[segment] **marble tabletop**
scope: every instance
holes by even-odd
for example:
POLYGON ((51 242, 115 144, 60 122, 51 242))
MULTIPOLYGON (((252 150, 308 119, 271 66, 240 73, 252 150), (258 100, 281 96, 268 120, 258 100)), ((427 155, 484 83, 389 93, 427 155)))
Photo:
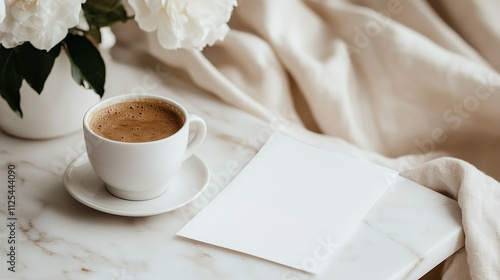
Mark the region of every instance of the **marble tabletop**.
MULTIPOLYGON (((464 239, 460 221, 460 211, 456 202, 428 189, 402 178, 385 194, 364 219, 354 234, 329 261, 322 273, 317 275, 306 273, 244 254, 179 237, 175 234, 228 184, 260 148, 273 128, 270 124, 226 104, 214 96, 195 87, 182 75, 149 57, 140 63, 114 61, 108 64, 107 93, 122 93, 137 89, 173 98, 181 102, 188 110, 204 118, 209 128, 207 138, 197 153, 210 167, 211 180, 205 191, 193 202, 175 211, 153 216, 136 218, 117 216, 100 212, 78 202, 66 191, 62 179, 65 168, 72 160, 85 151, 82 132, 51 140, 35 141, 17 139, 0 132, 0 206, 0 219, 4 220, 0 232, 1 262, 0 279, 214 279, 417 279, 461 247, 464 239), (16 272, 8 271, 9 237, 10 233, 7 209, 7 172, 9 164, 15 165, 17 176, 17 195, 15 239, 16 243, 16 272)), ((311 261, 322 262, 321 257, 311 254, 311 261)))

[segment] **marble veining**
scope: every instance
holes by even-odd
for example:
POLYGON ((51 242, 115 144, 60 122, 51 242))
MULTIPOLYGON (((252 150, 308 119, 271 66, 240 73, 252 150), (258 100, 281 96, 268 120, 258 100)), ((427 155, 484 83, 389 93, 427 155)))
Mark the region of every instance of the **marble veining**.
MULTIPOLYGON (((102 213, 80 204, 68 194, 62 183, 62 175, 68 163, 86 150, 81 131, 61 138, 41 141, 16 140, 0 131, 0 219, 7 220, 5 188, 7 164, 15 164, 17 173, 16 184, 18 200, 16 211, 17 222, 16 237, 17 258, 16 272, 8 272, 6 261, 8 250, 6 240, 8 232, 4 226, 0 231, 0 279, 7 279, 187 279, 249 279, 417 279, 463 245, 463 235, 460 224, 460 212, 455 201, 410 182, 402 182, 399 188, 388 191, 367 216, 352 237, 335 253, 322 273, 317 275, 308 274, 254 257, 180 237, 174 234, 220 192, 248 162, 265 142, 271 128, 269 124, 225 103, 176 76, 174 69, 168 69, 168 83, 163 79, 151 92, 177 99, 191 112, 199 115, 208 122, 208 136, 197 154, 209 164, 212 179, 208 187, 195 201, 175 211, 155 216, 139 218, 123 217, 102 213)), ((147 73, 144 67, 133 67, 115 62, 109 66, 119 81, 108 81, 107 94, 124 93, 139 85, 147 73)))

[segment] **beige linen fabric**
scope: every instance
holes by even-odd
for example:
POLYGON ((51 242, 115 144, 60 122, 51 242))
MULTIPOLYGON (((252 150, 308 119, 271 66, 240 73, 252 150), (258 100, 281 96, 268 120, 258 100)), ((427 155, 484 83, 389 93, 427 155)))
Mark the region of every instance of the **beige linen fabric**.
POLYGON ((231 30, 225 40, 202 51, 162 51, 152 35, 148 43, 150 53, 167 64, 184 69, 195 84, 234 106, 267 121, 284 117, 290 122, 285 131, 305 141, 313 139, 327 148, 333 144, 341 144, 368 159, 399 170, 403 176, 457 199, 462 211, 467 246, 447 260, 442 279, 500 279, 500 184, 493 178, 500 179, 500 112, 500 2, 492 0, 449 0, 431 1, 365 0, 351 1, 240 0, 230 23, 231 30))

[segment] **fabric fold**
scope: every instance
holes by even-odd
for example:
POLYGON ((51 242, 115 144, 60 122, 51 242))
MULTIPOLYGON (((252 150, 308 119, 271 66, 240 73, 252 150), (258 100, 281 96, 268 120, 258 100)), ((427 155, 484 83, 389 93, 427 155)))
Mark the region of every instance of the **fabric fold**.
POLYGON ((500 222, 494 218, 500 209, 500 171, 496 166, 500 153, 500 122, 497 111, 500 106, 500 51, 499 19, 492 11, 498 11, 497 2, 465 0, 455 1, 442 0, 431 3, 419 1, 378 0, 374 1, 242 0, 234 11, 229 25, 231 30, 225 40, 202 51, 167 51, 161 48, 152 35, 148 41, 148 52, 164 63, 184 70, 196 85, 234 106, 270 123, 275 119, 286 119, 282 131, 305 142, 309 139, 320 140, 324 148, 334 143, 348 147, 361 157, 403 172, 404 176, 437 191, 445 193, 458 201, 462 210, 464 231, 467 237, 465 249, 448 258, 443 275, 444 279, 497 279, 500 275, 500 251, 492 248, 500 248, 500 222), (306 128, 316 127, 314 132, 306 128))

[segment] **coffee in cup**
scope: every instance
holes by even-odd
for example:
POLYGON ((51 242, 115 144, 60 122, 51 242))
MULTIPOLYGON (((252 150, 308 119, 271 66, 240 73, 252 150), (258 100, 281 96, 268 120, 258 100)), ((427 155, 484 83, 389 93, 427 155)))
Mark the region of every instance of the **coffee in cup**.
POLYGON ((117 96, 103 100, 89 109, 85 115, 83 123, 85 143, 90 164, 97 175, 106 185, 107 190, 117 197, 130 200, 145 200, 157 197, 165 193, 168 187, 168 183, 179 171, 183 162, 188 158, 201 146, 206 134, 206 124, 202 118, 193 114, 189 114, 184 107, 177 102, 168 98, 154 95, 129 94, 117 96), (190 132, 192 124, 196 129, 190 132))
POLYGON ((117 141, 134 143, 156 141, 170 136, 179 131, 184 123, 184 118, 181 112, 169 103, 154 99, 142 99, 140 100, 123 102, 111 105, 100 110, 94 113, 89 123, 91 130, 97 134, 107 139, 117 141))

